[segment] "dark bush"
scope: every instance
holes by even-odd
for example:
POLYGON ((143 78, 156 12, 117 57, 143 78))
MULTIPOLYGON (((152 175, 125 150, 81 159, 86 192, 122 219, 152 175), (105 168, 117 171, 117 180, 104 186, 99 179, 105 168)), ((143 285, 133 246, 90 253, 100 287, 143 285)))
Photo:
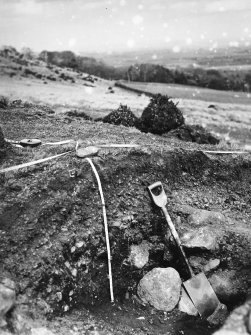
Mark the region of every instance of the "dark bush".
POLYGON ((130 109, 130 108, 125 105, 123 105, 121 104, 118 109, 113 111, 102 119, 103 122, 112 124, 117 125, 123 125, 127 127, 132 127, 137 125, 138 123, 138 119, 133 113, 130 109))
POLYGON ((9 102, 8 98, 4 97, 5 96, 0 96, 0 108, 7 108, 9 104, 9 102))
POLYGON ((157 94, 152 97, 148 105, 143 112, 140 120, 139 129, 145 132, 150 132, 156 134, 163 134, 184 124, 184 118, 182 112, 178 109, 177 104, 174 103, 169 97, 165 95, 157 94))

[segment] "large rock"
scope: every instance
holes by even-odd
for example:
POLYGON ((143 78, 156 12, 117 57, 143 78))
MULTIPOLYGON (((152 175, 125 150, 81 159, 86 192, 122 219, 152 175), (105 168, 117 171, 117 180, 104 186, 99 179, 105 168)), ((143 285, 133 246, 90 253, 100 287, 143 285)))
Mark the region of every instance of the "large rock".
POLYGON ((184 124, 184 118, 182 113, 170 98, 160 94, 158 94, 153 97, 148 105, 144 110, 141 117, 140 122, 140 129, 145 132, 150 132, 156 134, 160 134, 160 135, 178 127, 184 124))
POLYGON ((148 303, 154 307, 159 310, 168 311, 172 311, 179 301, 181 288, 181 280, 178 272, 174 268, 168 267, 170 268, 155 268, 145 275, 141 280, 138 285, 137 291, 139 296, 143 302, 148 303))
POLYGON ((6 324, 5 317, 6 313, 14 306, 16 298, 15 287, 15 283, 11 280, 8 278, 2 278, 0 281, 0 327, 6 324))
POLYGON ((141 241, 143 242, 139 245, 133 245, 130 247, 130 251, 129 260, 132 265, 139 269, 142 268, 148 263, 149 259, 149 247, 150 249, 149 243, 146 242, 148 241, 141 241))
POLYGON ((227 305, 229 304, 232 305, 241 301, 246 297, 248 288, 245 279, 240 274, 233 270, 225 270, 223 271, 219 271, 211 276, 209 280, 216 294, 221 302, 227 305))
POLYGON ((181 236, 181 241, 182 245, 188 248, 197 248, 204 249, 212 251, 217 249, 218 247, 218 235, 216 231, 210 227, 199 227, 201 228, 191 230, 181 236))

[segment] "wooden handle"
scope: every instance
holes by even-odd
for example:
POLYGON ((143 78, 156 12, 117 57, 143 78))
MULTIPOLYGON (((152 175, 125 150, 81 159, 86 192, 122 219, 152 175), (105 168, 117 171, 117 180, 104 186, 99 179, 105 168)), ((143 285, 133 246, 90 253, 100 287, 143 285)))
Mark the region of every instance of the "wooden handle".
POLYGON ((174 225, 171 219, 165 206, 163 206, 162 209, 163 212, 167 221, 169 228, 174 239, 177 245, 186 265, 190 276, 193 277, 194 275, 193 271, 190 265, 186 256, 179 237, 174 225))

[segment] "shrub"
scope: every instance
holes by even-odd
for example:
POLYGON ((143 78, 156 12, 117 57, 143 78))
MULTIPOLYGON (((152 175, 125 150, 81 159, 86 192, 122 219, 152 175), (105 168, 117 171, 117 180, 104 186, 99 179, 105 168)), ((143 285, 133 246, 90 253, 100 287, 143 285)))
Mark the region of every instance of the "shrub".
POLYGON ((160 135, 178 127, 184 124, 184 118, 182 112, 178 109, 177 104, 175 104, 169 97, 165 95, 157 94, 152 97, 149 104, 144 110, 141 117, 139 125, 140 130, 144 132, 150 132, 156 134, 160 134, 160 135))
POLYGON ((111 113, 104 117, 102 121, 106 123, 108 123, 116 125, 123 125, 127 127, 132 127, 137 125, 138 121, 138 119, 133 113, 130 109, 130 108, 125 105, 123 105, 121 104, 118 109, 111 112, 111 113))
POLYGON ((4 96, 0 96, 0 108, 7 108, 9 104, 9 102, 8 98, 4 96))

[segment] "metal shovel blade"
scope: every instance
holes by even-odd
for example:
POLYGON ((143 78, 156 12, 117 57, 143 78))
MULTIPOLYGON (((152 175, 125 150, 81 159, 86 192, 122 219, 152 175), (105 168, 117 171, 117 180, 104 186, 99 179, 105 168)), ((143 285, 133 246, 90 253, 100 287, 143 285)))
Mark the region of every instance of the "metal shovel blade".
POLYGON ((201 317, 207 318, 214 313, 220 303, 211 285, 206 277, 204 273, 199 273, 183 283, 184 286, 190 298, 197 309, 201 317))

